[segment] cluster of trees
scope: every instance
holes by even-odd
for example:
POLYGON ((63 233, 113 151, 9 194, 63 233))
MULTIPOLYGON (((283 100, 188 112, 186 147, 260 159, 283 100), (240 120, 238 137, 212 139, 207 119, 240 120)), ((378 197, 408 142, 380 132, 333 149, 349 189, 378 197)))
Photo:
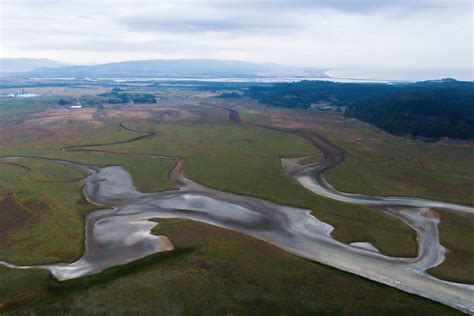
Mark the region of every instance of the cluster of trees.
POLYGON ((73 104, 74 101, 84 106, 97 107, 103 107, 103 104, 110 104, 135 103, 157 103, 156 99, 154 95, 149 93, 133 93, 121 92, 124 90, 117 88, 115 88, 110 92, 97 95, 84 95, 79 98, 62 98, 57 102, 61 106, 67 106, 73 104))
POLYGON ((131 93, 112 91, 114 92, 105 93, 98 95, 104 99, 104 103, 116 104, 123 103, 157 103, 156 99, 154 95, 149 93, 131 93))
POLYGON ((395 95, 383 98, 369 98, 357 101, 353 106, 348 107, 345 113, 346 117, 352 117, 372 124, 384 130, 396 135, 407 135, 427 137, 437 139, 442 137, 446 137, 464 139, 470 139, 474 138, 474 95, 468 98, 461 94, 456 94, 450 97, 448 92, 444 95, 435 96, 430 93, 418 93, 406 95, 395 95))
POLYGON ((58 105, 62 106, 66 106, 72 104, 72 101, 71 101, 67 99, 62 98, 58 101, 58 105))
POLYGON ((243 98, 243 97, 239 92, 233 91, 235 92, 225 92, 221 94, 218 96, 216 97, 219 98, 243 98))
POLYGON ((260 86, 250 87, 245 94, 250 97, 256 99, 260 102, 272 106, 294 108, 309 108, 313 103, 324 102, 330 103, 335 106, 346 106, 352 102, 352 100, 374 95, 380 95, 386 93, 390 87, 384 84, 360 84, 338 83, 327 81, 301 81, 294 83, 277 83, 270 87, 260 86))
POLYGON ((430 81, 406 84, 363 84, 305 81, 293 83, 276 84, 272 87, 252 87, 245 94, 269 106, 309 108, 311 104, 323 101, 335 106, 346 106, 345 116, 355 118, 372 124, 395 135, 408 135, 435 138, 447 137, 465 139, 474 139, 474 82, 460 82, 450 79, 437 81, 430 81))
POLYGON ((63 106, 67 106, 71 105, 75 103, 85 106, 97 106, 101 107, 102 105, 101 98, 93 95, 85 95, 78 98, 63 98, 59 99, 58 104, 58 105, 63 106))

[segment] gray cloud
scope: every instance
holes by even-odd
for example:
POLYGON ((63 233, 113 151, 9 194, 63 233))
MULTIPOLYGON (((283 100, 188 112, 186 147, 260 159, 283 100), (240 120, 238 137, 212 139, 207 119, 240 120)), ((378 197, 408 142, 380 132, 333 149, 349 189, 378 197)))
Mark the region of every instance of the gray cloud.
POLYGON ((472 67, 472 0, 466 0, 271 0, 193 0, 2 0, 3 14, 0 29, 2 36, 2 54, 6 57, 48 57, 70 62, 93 61, 113 61, 129 59, 174 58, 221 58, 276 62, 287 64, 327 67, 381 66, 388 67, 472 67))
POLYGON ((202 0, 198 1, 174 1, 174 5, 169 8, 154 8, 145 6, 146 12, 139 14, 134 14, 120 18, 116 22, 134 31, 155 32, 159 31, 168 32, 190 33, 199 32, 247 32, 270 33, 287 33, 303 27, 300 18, 315 13, 333 11, 349 14, 363 15, 372 14, 383 14, 388 18, 402 19, 419 13, 458 8, 469 10, 472 5, 470 0, 378 0, 275 0, 251 1, 247 0, 227 1, 202 0))
POLYGON ((204 16, 199 17, 191 16, 180 16, 176 17, 149 15, 141 15, 123 18, 116 21, 135 31, 147 31, 154 32, 158 31, 186 33, 203 32, 258 32, 269 33, 288 32, 298 26, 298 21, 273 20, 269 19, 262 20, 254 19, 250 19, 244 14, 224 18, 216 16, 204 16))
MULTIPOLYGON (((248 8, 254 10, 274 10, 278 11, 285 10, 305 10, 326 9, 349 13, 365 14, 370 13, 389 10, 410 13, 424 11, 439 10, 456 7, 462 7, 468 9, 472 6, 472 0, 262 0, 258 1, 250 0, 233 0, 229 1, 209 0, 197 1, 202 4, 211 4, 215 6, 235 8, 248 8)), ((180 3, 193 3, 193 1, 177 1, 180 3)))

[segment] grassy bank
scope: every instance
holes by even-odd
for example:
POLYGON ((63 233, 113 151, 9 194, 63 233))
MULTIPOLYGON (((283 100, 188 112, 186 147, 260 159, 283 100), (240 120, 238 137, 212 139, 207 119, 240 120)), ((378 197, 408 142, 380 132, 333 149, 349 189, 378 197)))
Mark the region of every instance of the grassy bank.
POLYGON ((441 217, 441 222, 439 225, 440 239, 440 243, 448 249, 446 256, 446 260, 439 266, 429 270, 429 273, 439 278, 455 282, 474 284, 474 215, 470 214, 460 214, 451 212, 444 210, 437 210, 441 217))
POLYGON ((147 314, 151 311, 163 314, 196 314, 217 315, 228 314, 251 315, 267 315, 284 314, 288 315, 317 314, 409 314, 413 315, 432 314, 444 315, 457 314, 454 310, 424 299, 345 273, 293 256, 265 243, 243 235, 208 225, 184 220, 160 220, 153 233, 169 236, 176 247, 175 251, 155 255, 127 265, 110 269, 97 275, 64 282, 46 280, 36 299, 30 299, 4 310, 4 314, 29 313, 34 312, 39 315, 55 313, 62 314, 84 314, 97 313, 121 315, 126 314, 147 314))

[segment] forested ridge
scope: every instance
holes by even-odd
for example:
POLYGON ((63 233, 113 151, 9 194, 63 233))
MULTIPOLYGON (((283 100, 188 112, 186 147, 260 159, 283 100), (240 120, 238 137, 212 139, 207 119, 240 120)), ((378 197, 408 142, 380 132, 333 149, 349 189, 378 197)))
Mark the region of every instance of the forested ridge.
POLYGON ((345 116, 355 118, 372 124, 392 134, 419 136, 437 139, 443 137, 466 139, 474 139, 474 82, 461 82, 451 79, 443 80, 393 84, 343 83, 320 81, 303 81, 296 83, 284 83, 276 84, 271 87, 251 87, 246 91, 246 95, 270 106, 294 108, 306 108, 323 103, 334 107, 345 107, 345 116))

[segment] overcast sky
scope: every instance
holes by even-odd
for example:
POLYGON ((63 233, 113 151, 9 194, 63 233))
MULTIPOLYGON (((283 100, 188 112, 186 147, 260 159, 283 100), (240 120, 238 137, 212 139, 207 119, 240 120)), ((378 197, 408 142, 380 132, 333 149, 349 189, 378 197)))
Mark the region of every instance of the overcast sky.
POLYGON ((359 0, 280 0, 275 1, 241 0, 231 1, 219 0, 171 1, 149 0, 0 0, 2 14, 1 25, 1 57, 18 57, 49 58, 72 63, 92 63, 135 59, 176 58, 213 58, 271 62, 286 64, 325 67, 382 67, 405 68, 472 68, 473 56, 473 0, 395 0, 391 1, 359 0))

